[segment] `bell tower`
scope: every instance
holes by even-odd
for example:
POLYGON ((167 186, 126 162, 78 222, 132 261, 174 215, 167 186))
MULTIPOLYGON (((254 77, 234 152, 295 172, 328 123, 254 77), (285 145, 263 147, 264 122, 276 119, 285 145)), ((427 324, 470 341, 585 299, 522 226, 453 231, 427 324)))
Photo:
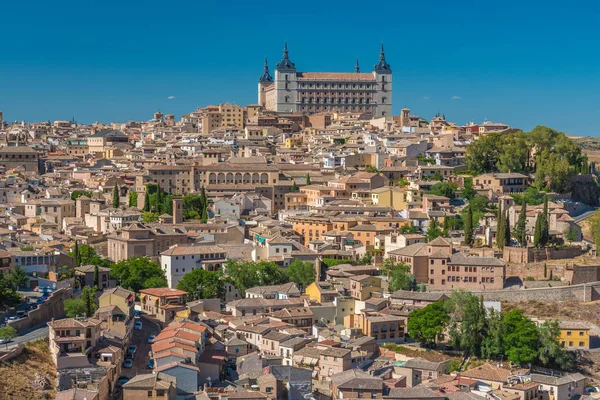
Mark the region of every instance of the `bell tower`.
POLYGON ((275 72, 275 111, 280 112, 293 112, 297 111, 296 103, 297 97, 297 89, 296 68, 294 63, 290 61, 288 53, 287 43, 285 41, 282 60, 277 65, 275 72))
POLYGON ((259 79, 258 86, 258 104, 261 106, 266 107, 266 88, 273 82, 273 78, 270 74, 268 64, 268 60, 265 58, 264 68, 263 73, 259 79))
POLYGON ((375 113, 375 117, 392 117, 392 73, 391 66, 386 62, 385 57, 384 47, 382 42, 378 64, 374 65, 373 72, 377 86, 375 98, 377 106, 375 113))

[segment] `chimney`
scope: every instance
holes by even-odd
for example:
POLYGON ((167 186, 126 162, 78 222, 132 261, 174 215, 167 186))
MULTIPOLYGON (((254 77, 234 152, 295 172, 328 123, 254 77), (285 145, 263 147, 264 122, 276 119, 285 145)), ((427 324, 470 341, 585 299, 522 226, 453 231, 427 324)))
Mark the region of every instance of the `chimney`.
POLYGON ((183 222, 183 202, 182 198, 173 198, 172 202, 173 216, 173 223, 175 224, 179 224, 183 222))

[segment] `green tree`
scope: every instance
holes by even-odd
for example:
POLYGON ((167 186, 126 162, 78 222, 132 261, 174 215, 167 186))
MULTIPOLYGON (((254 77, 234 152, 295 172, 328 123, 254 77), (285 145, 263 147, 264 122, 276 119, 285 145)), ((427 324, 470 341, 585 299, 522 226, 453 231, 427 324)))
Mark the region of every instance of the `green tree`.
POLYGON ((481 344, 481 356, 485 359, 494 359, 498 356, 504 354, 503 344, 502 342, 503 332, 502 315, 491 308, 488 312, 486 323, 487 330, 485 335, 483 336, 481 344))
POLYGON ((75 243, 74 248, 72 251, 73 254, 72 257, 74 261, 74 265, 76 268, 80 266, 82 261, 81 256, 79 250, 78 242, 76 239, 75 243))
POLYGON ((0 271, 0 308, 9 307, 14 306, 21 302, 21 297, 16 291, 13 284, 9 278, 9 274, 4 273, 0 271))
POLYGON ((207 223, 208 219, 208 200, 207 198, 203 208, 201 218, 201 222, 203 223, 207 223))
POLYGON ((471 245, 473 241, 473 216, 471 208, 471 204, 466 207, 466 211, 464 215, 464 223, 463 221, 464 228, 464 232, 465 242, 467 245, 471 245))
POLYGON ((306 175, 306 185, 310 185, 311 184, 311 180, 310 175, 308 172, 306 175))
POLYGON ((433 194, 440 196, 448 197, 450 199, 454 199, 456 190, 458 189, 458 185, 453 182, 440 182, 433 185, 428 193, 433 194))
POLYGON ((131 190, 129 191, 128 206, 131 207, 137 207, 137 203, 138 195, 135 191, 131 190))
POLYGON ((324 258, 320 261, 329 268, 335 267, 337 265, 343 264, 347 264, 351 262, 351 260, 347 259, 338 259, 328 258, 324 258))
POLYGON ((224 287, 219 273, 202 269, 194 269, 193 271, 186 274, 183 277, 178 283, 177 288, 187 292, 190 300, 218 298, 224 298, 224 287))
POLYGON ((365 172, 372 173, 376 173, 376 174, 380 173, 380 172, 377 167, 376 167, 373 165, 367 165, 366 169, 365 167, 365 172))
POLYGON ((409 181, 405 178, 401 177, 403 178, 398 179, 398 180, 395 185, 401 187, 407 186, 409 185, 409 181))
POLYGON ((589 218, 590 224, 590 228, 592 237, 597 249, 600 249, 600 209, 599 209, 595 211, 595 213, 589 218))
POLYGON ((148 190, 146 190, 145 193, 143 211, 146 212, 150 212, 151 208, 150 200, 150 196, 148 190))
POLYGON ((263 261, 257 262, 244 262, 228 260, 225 265, 225 273, 228 277, 229 281, 236 287, 242 296, 244 296, 246 289, 257 286, 274 285, 288 282, 288 278, 283 270, 275 263, 263 261))
POLYGON ((524 200, 526 204, 531 205, 538 205, 543 203, 544 199, 545 193, 541 192, 535 187, 529 187, 521 193, 517 194, 512 194, 511 197, 518 203, 522 203, 524 200))
POLYGON ((444 307, 443 301, 437 301, 439 302, 432 303, 423 308, 412 311, 409 314, 408 323, 407 325, 409 336, 421 343, 435 342, 440 335, 444 332, 450 320, 450 317, 444 307))
POLYGON ((74 190, 71 194, 71 199, 74 201, 76 201, 79 197, 84 196, 91 198, 92 196, 92 192, 84 190, 74 190))
POLYGON ((95 265, 107 267, 110 266, 110 261, 99 256, 94 248, 88 245, 78 245, 77 242, 72 251, 68 254, 73 260, 77 260, 78 265, 95 265))
POLYGON ((133 257, 119 262, 111 266, 111 275, 119 281, 121 286, 128 289, 136 292, 142 289, 153 287, 167 287, 167 282, 164 273, 159 264, 151 261, 146 257, 133 257))
POLYGON ((87 286, 83 288, 81 298, 85 306, 85 312, 87 316, 93 316, 97 308, 96 299, 96 295, 97 289, 95 286, 91 287, 87 286))
POLYGON ((568 228, 567 228, 564 233, 565 238, 569 243, 569 244, 576 240, 577 238, 577 231, 572 227, 568 228))
POLYGON ((542 214, 538 214, 536 218, 535 226, 534 231, 534 246, 537 247, 541 247, 541 237, 542 223, 543 225, 542 218, 543 220, 542 214))
POLYGON ((28 285, 29 281, 24 269, 20 267, 15 267, 14 271, 9 275, 9 280, 10 282, 13 286, 15 291, 28 285))
MULTIPOLYGON (((471 208, 472 218, 474 226, 485 214, 488 207, 488 201, 487 197, 481 196, 475 196, 470 200, 468 204, 471 208)), ((462 213, 464 214, 466 211, 466 206, 462 213)))
POLYGON ((511 233, 509 217, 508 215, 508 211, 507 210, 503 218, 504 227, 503 231, 504 237, 504 246, 510 245, 511 239, 511 233))
POLYGON ((113 190, 112 199, 112 207, 115 208, 119 208, 120 204, 120 200, 119 189, 117 183, 115 182, 113 190))
POLYGON ((294 193, 298 192, 298 188, 296 183, 295 180, 293 180, 291 190, 292 193, 294 193))
POLYGON ((99 286, 99 267, 98 265, 94 265, 94 286, 98 288, 99 286))
POLYGON ((467 351, 469 355, 481 356, 482 343, 485 336, 487 327, 486 310, 483 304, 483 298, 479 298, 469 292, 462 290, 457 290, 450 295, 448 300, 445 304, 445 308, 451 317, 450 328, 449 330, 453 345, 467 351))
POLYGON ((288 267, 286 271, 288 281, 294 282, 302 287, 306 287, 312 283, 316 280, 316 272, 315 267, 312 263, 308 262, 303 262, 299 259, 295 259, 288 267))
POLYGON ((558 321, 554 320, 547 320, 538 328, 539 348, 539 363, 545 367, 557 367, 563 370, 570 370, 573 366, 573 359, 568 351, 560 345, 560 329, 558 321))
POLYGON ((399 228, 398 233, 403 234, 415 234, 418 232, 418 228, 415 226, 411 224, 407 224, 403 225, 399 228))
POLYGON ((476 196, 476 191, 474 190, 473 183, 473 178, 468 177, 464 179, 464 183, 463 194, 462 192, 463 197, 469 200, 476 196))
POLYGON ((410 266, 402 262, 397 263, 391 258, 386 258, 382 266, 382 274, 387 276, 389 284, 388 291, 393 292, 399 290, 417 290, 416 278, 410 272, 410 266))
POLYGON ((549 240, 549 225, 548 202, 548 197, 547 194, 544 198, 544 204, 542 213, 543 215, 543 219, 541 225, 540 242, 542 247, 547 245, 547 244, 549 240))
POLYGON ((515 238, 523 248, 527 246, 526 235, 526 208, 527 204, 524 198, 522 204, 518 219, 513 233, 515 238))
POLYGON ((426 237, 427 241, 428 242, 432 241, 438 237, 442 236, 443 233, 439 227, 439 224, 435 218, 431 218, 430 221, 428 229, 426 233, 426 237))
POLYGON ((14 327, 10 326, 5 326, 1 328, 0 329, 0 339, 12 339, 16 337, 17 336, 17 332, 14 327))
POLYGON ((82 316, 87 313, 86 308, 86 302, 82 299, 66 299, 64 303, 64 309, 68 318, 73 318, 78 316, 82 316))
POLYGON ((498 204, 497 221, 496 240, 496 244, 499 249, 503 249, 505 246, 505 241, 506 237, 505 232, 506 225, 504 221, 505 215, 502 209, 500 201, 498 204))
POLYGON ((159 220, 159 214, 155 212, 143 212, 141 216, 143 222, 147 223, 151 223, 156 222, 159 220))
POLYGON ((538 350, 540 346, 537 328, 534 322, 533 322, 523 314, 523 310, 514 310, 503 313, 502 317, 503 333, 502 339, 504 351, 509 361, 520 366, 530 362, 534 362, 538 356, 538 350))

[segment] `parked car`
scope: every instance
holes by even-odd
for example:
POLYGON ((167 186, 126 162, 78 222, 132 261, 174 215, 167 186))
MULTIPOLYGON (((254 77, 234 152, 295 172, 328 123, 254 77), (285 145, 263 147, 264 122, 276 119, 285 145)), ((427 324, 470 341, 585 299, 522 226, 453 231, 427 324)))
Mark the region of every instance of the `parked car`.
POLYGON ((147 364, 147 368, 150 369, 154 369, 154 365, 155 363, 154 359, 150 359, 147 364))
POLYGON ((121 387, 130 380, 130 378, 123 376, 122 376, 118 378, 117 383, 117 387, 121 387))
POLYGON ((126 368, 131 368, 133 365, 133 360, 131 358, 127 358, 123 363, 123 367, 126 368))
POLYGON ((137 350, 137 346, 135 345, 130 345, 128 348, 128 353, 132 354, 133 355, 135 354, 137 350))
POLYGON ((10 342, 13 340, 10 338, 0 338, 0 344, 5 344, 10 342))
POLYGON ((26 317, 27 313, 26 311, 20 310, 19 312, 18 310, 16 314, 18 318, 22 318, 26 317))
POLYGON ((156 335, 153 334, 149 336, 147 340, 148 343, 152 343, 156 336, 156 335))
POLYGON ((141 315, 141 311, 137 310, 135 310, 134 313, 134 317, 140 317, 141 315))
POLYGON ((137 330, 142 330, 142 322, 140 321, 136 321, 134 325, 134 329, 137 330))

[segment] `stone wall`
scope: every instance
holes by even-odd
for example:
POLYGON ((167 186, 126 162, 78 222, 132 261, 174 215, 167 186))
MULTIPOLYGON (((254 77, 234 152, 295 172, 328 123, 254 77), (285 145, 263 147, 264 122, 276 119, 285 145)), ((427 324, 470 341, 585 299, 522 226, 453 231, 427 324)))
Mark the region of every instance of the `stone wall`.
POLYGON ((20 345, 6 352, 4 352, 0 353, 0 362, 7 362, 13 359, 21 354, 24 350, 25 346, 21 345, 20 345))
POLYGON ((62 288, 64 289, 59 289, 52 293, 49 298, 35 309, 27 313, 26 317, 9 323, 16 331, 20 333, 27 330, 47 322, 54 318, 58 319, 64 317, 65 313, 64 308, 64 301, 73 297, 72 288, 62 288))
POLYGON ((572 284, 580 284, 584 283, 600 281, 600 262, 599 265, 587 266, 574 265, 573 270, 572 284))
POLYGON ((512 302, 523 301, 536 301, 545 302, 568 301, 573 301, 586 302, 600 300, 600 282, 593 282, 595 283, 567 286, 542 288, 520 289, 516 289, 477 291, 471 292, 477 296, 482 296, 485 301, 508 301, 512 302))
POLYGON ((573 282, 573 269, 562 264, 553 264, 550 260, 549 262, 521 263, 516 264, 514 263, 507 264, 506 269, 506 277, 516 276, 522 279, 531 275, 536 281, 543 280, 550 280, 554 277, 559 277, 561 280, 572 283, 582 283, 600 281, 600 279, 586 280, 575 282, 573 282), (544 275, 544 264, 546 264, 546 275, 544 275))
POLYGON ((549 247, 540 249, 531 247, 524 248, 514 247, 505 247, 503 253, 503 260, 507 263, 530 263, 562 259, 568 259, 578 257, 583 253, 581 247, 577 246, 570 246, 572 247, 554 248, 549 247))

